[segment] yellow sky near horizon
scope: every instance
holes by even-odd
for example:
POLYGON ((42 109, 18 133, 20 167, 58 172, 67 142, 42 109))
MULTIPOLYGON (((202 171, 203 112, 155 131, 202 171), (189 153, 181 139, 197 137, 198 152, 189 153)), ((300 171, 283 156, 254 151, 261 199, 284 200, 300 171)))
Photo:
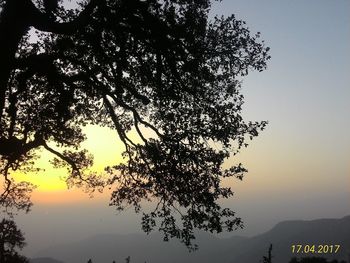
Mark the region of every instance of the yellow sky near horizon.
MULTIPOLYGON (((269 193, 273 194, 292 195, 298 192, 310 193, 315 191, 322 192, 331 187, 336 191, 344 191, 344 184, 339 184, 332 175, 343 181, 349 173, 348 166, 344 167, 338 163, 345 163, 346 154, 338 156, 324 150, 326 144, 319 144, 317 137, 302 138, 290 136, 287 142, 284 137, 279 137, 278 132, 271 124, 269 128, 252 141, 247 149, 243 149, 239 154, 226 160, 224 168, 242 162, 249 172, 245 175, 243 182, 230 178, 223 180, 223 185, 231 187, 240 196, 257 196, 269 193)), ((38 186, 32 195, 33 203, 63 203, 89 201, 89 196, 80 189, 68 189, 64 179, 67 174, 66 169, 54 169, 49 162, 53 155, 43 151, 41 157, 37 163, 39 167, 46 170, 35 174, 15 174, 16 181, 28 181, 38 186)), ((94 163, 93 170, 97 172, 102 171, 104 167, 122 162, 121 154, 124 150, 124 146, 115 131, 108 128, 93 126, 88 126, 85 130, 88 139, 82 144, 82 148, 88 149, 94 156, 94 163)), ((96 200, 110 198, 107 192, 95 195, 96 200)), ((136 134, 131 134, 132 138, 136 138, 136 134)))
MULTIPOLYGON (((89 125, 83 129, 87 136, 87 140, 81 144, 81 149, 87 149, 94 157, 94 163, 90 170, 102 173, 105 167, 109 165, 114 165, 123 161, 121 154, 124 150, 124 146, 117 136, 116 132, 108 128, 89 125)), ((68 174, 67 168, 53 168, 49 161, 55 157, 52 153, 42 150, 39 153, 40 157, 36 162, 36 166, 42 170, 38 172, 21 173, 17 172, 13 176, 16 181, 26 181, 38 186, 35 192, 41 192, 45 193, 52 192, 68 192, 65 178, 68 174)), ((74 190, 70 190, 71 193, 74 190)), ((79 189, 78 192, 82 192, 79 189)))
MULTIPOLYGON (((29 172, 25 174, 20 172, 13 173, 14 180, 18 182, 23 181, 29 182, 37 186, 32 195, 32 199, 34 203, 57 203, 80 202, 89 199, 88 193, 84 193, 83 189, 76 188, 68 189, 65 179, 69 173, 66 168, 53 168, 50 162, 56 155, 42 149, 38 151, 40 157, 36 160, 35 167, 40 168, 40 172, 29 172)), ((81 149, 87 149, 94 157, 94 163, 90 170, 97 172, 102 172, 105 167, 123 162, 122 153, 125 149, 124 145, 120 140, 116 132, 109 128, 89 125, 83 128, 87 138, 87 140, 81 144, 81 149)), ((140 142, 140 138, 137 136, 135 131, 132 131, 127 135, 136 142, 140 142)), ((94 197, 98 196, 105 199, 109 197, 107 192, 111 192, 107 190, 102 194, 95 194, 94 197)), ((144 129, 146 138, 152 137, 152 133, 144 129)), ((226 168, 229 165, 225 164, 226 168)))

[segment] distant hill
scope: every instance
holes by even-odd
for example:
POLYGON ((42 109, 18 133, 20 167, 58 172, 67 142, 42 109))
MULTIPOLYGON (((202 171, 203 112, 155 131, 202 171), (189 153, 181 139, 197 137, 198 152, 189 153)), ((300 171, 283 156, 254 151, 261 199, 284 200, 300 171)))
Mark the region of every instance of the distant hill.
MULTIPOLYGON (((114 234, 98 235, 77 243, 69 243, 59 246, 41 251, 37 256, 48 256, 59 259, 68 263, 86 263, 90 257, 94 263, 112 262, 114 260, 117 262, 125 262, 126 256, 131 256, 131 263, 210 263, 214 262, 223 263, 259 263, 262 258, 267 252, 269 244, 273 243, 273 262, 280 263, 289 262, 290 258, 297 255, 291 253, 291 245, 298 244, 332 245, 337 244, 342 245, 337 254, 326 254, 320 255, 332 259, 347 259, 350 252, 350 215, 341 219, 323 219, 308 221, 285 221, 278 224, 269 231, 260 235, 249 238, 236 236, 225 239, 220 239, 208 234, 199 234, 198 237, 199 250, 193 253, 189 253, 184 246, 176 241, 164 242, 159 234, 150 235, 150 236, 138 234, 132 235, 120 235, 114 234)), ((32 263, 52 263, 35 261, 32 263)))
POLYGON ((50 258, 46 257, 41 257, 43 258, 36 258, 30 259, 30 263, 62 263, 64 262, 60 261, 50 258))
MULTIPOLYGON (((263 234, 251 238, 246 242, 240 244, 234 250, 232 259, 229 263, 247 263, 258 262, 257 259, 261 258, 261 255, 266 253, 269 244, 272 243, 273 247, 274 262, 288 262, 291 257, 296 256, 291 253, 291 247, 293 244, 318 245, 329 245, 340 244, 341 246, 337 254, 322 254, 320 256, 330 259, 345 259, 347 260, 350 253, 350 215, 341 219, 322 219, 307 221, 298 220, 292 221, 285 221, 278 224, 269 231, 263 234)), ((304 255, 297 255, 300 256, 306 256, 304 255)))

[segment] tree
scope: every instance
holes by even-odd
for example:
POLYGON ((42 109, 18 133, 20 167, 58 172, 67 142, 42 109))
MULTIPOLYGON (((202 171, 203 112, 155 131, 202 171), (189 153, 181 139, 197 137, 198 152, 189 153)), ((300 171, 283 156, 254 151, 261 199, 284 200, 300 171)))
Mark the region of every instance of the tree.
POLYGON ((333 260, 329 261, 325 258, 321 257, 308 257, 300 258, 293 257, 290 261, 290 263, 339 263, 346 263, 346 261, 342 260, 343 261, 333 260))
POLYGON ((14 263, 29 262, 26 258, 22 256, 17 253, 16 248, 22 249, 25 245, 23 233, 18 229, 14 221, 6 219, 2 219, 0 222, 0 262, 14 263))
POLYGON ((261 262, 266 263, 272 263, 272 256, 273 258, 272 253, 272 244, 270 244, 268 251, 268 256, 263 256, 263 261, 261 262))
MULTIPOLYGON (((9 196, 9 192, 15 184, 10 175, 15 171, 36 169, 33 165, 37 149, 43 149, 57 156, 53 161, 54 167, 65 166, 70 171, 67 180, 68 185, 82 186, 94 190, 110 184, 114 189, 110 204, 121 210, 131 205, 140 213, 142 200, 158 200, 153 212, 143 212, 142 229, 148 233, 157 227, 164 235, 165 240, 175 236, 190 247, 194 229, 201 229, 212 232, 231 231, 243 224, 231 209, 220 207, 218 199, 232 197, 232 189, 220 185, 223 177, 236 177, 241 180, 246 170, 240 163, 227 169, 221 168, 224 160, 248 145, 247 140, 257 136, 267 122, 247 122, 240 116, 244 97, 240 94, 241 80, 251 69, 261 71, 265 69, 269 50, 259 38, 259 33, 252 35, 243 22, 233 16, 208 19, 211 4, 209 0, 98 0, 80 1, 80 8, 74 10, 66 9, 62 3, 49 7, 48 1, 30 0, 0 0, 0 67, 0 140, 1 172, 4 178, 4 190, 0 198, 1 205, 29 209, 31 204, 26 194, 9 196), (93 156, 79 146, 86 139, 82 127, 88 124, 104 126, 114 129, 125 147, 124 162, 105 169, 105 174, 101 175, 89 173, 87 168, 93 164, 93 156), (31 41, 27 31, 31 28, 37 29, 36 41, 31 41), (133 140, 129 135, 131 129, 138 134, 139 140, 133 140)), ((31 185, 27 184, 20 189, 30 189, 31 185)))

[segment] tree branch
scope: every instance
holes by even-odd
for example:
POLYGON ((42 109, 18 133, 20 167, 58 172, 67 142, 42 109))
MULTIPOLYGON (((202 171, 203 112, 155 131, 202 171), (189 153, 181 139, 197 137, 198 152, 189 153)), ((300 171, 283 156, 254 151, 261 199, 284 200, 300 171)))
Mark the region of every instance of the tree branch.
POLYGON ((44 13, 39 10, 33 5, 34 9, 32 9, 32 14, 30 18, 30 25, 41 31, 50 32, 60 34, 70 35, 74 34, 78 30, 83 27, 87 24, 91 17, 90 16, 97 6, 102 4, 105 0, 90 0, 90 1, 75 19, 69 22, 61 23, 55 22, 48 14, 44 13))
POLYGON ((67 163, 72 167, 72 172, 75 171, 77 172, 79 177, 80 177, 80 171, 76 164, 73 160, 57 151, 48 146, 46 142, 43 142, 43 147, 48 151, 55 155, 67 163))

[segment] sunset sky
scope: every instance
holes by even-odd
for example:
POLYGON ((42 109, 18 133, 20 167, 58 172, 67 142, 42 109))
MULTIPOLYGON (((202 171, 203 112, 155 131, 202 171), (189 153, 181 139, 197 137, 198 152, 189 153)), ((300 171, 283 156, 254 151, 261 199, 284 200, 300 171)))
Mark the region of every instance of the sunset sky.
MULTIPOLYGON (((252 72, 243 82, 242 89, 245 99, 243 114, 247 120, 269 120, 268 128, 234 159, 230 159, 226 165, 241 162, 250 170, 242 182, 233 179, 224 183, 232 186, 235 191, 235 197, 222 202, 237 212, 243 218, 246 228, 236 234, 251 235, 266 231, 279 221, 289 219, 307 219, 331 217, 340 217, 350 214, 350 86, 350 0, 296 0, 292 1, 282 0, 261 1, 257 0, 227 0, 220 3, 215 3, 211 14, 235 14, 237 18, 245 20, 253 33, 259 31, 266 43, 271 49, 271 58, 266 71, 260 73, 252 72)), ((108 207, 108 194, 102 194, 93 199, 75 189, 67 190, 60 177, 64 176, 65 170, 52 170, 47 163, 50 155, 45 153, 39 161, 45 172, 25 177, 18 174, 17 179, 28 179, 39 186, 33 195, 34 206, 32 212, 26 215, 19 214, 16 218, 18 224, 26 234, 28 245, 26 250, 29 255, 44 246, 83 238, 96 233, 134 233, 140 231, 139 217, 134 215, 131 210, 117 215, 112 207, 108 207)), ((95 169, 101 169, 105 166, 121 161, 122 144, 117 140, 116 133, 107 129, 89 126, 86 130, 88 140, 84 146, 95 155, 95 169)))

